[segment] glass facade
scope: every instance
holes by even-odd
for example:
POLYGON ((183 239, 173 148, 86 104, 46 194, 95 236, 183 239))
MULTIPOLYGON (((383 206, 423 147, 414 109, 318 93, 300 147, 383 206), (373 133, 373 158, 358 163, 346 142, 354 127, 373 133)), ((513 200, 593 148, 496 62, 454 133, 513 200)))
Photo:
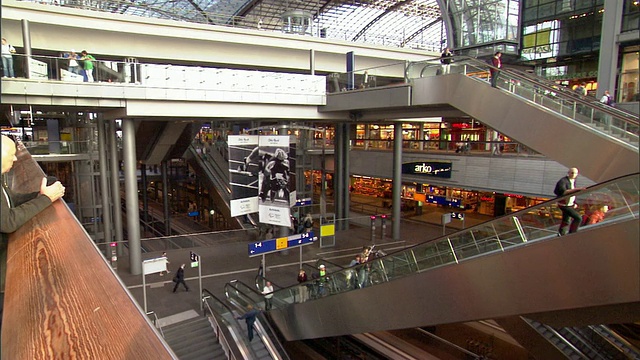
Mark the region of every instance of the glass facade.
MULTIPOLYGON (((554 1, 544 0, 524 0, 523 7, 522 58, 528 60, 545 59, 554 58, 573 57, 580 54, 592 54, 599 50, 603 16, 604 0, 572 0, 554 1)), ((580 72, 580 70, 573 69, 574 72, 580 72)))
POLYGON ((640 101, 640 89, 638 83, 640 76, 639 64, 640 62, 640 45, 635 45, 633 46, 625 47, 622 51, 622 61, 618 92, 617 91, 618 97, 617 102, 623 103, 624 102, 640 101))
POLYGON ((640 27, 640 0, 625 0, 623 5, 622 32, 629 31, 638 30, 640 27))
MULTIPOLYGON (((474 46, 510 42, 518 44, 520 4, 519 0, 482 1, 478 0, 453 0, 449 2, 449 15, 454 31, 453 42, 454 48, 476 47, 474 46)), ((503 49, 507 52, 517 52, 517 46, 507 46, 503 49)))

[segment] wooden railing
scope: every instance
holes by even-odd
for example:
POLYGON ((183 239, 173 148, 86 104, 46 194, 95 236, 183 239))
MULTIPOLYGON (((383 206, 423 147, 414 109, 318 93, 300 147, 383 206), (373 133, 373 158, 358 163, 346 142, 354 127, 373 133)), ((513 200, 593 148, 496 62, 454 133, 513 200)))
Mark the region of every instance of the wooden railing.
MULTIPOLYGON (((7 269, 1 341, 1 359, 172 359, 176 358, 124 286, 91 239, 64 202, 58 200, 9 237, 7 269)), ((36 192, 43 175, 42 171, 26 150, 22 149, 18 151, 18 160, 14 165, 12 187, 17 192, 36 192)))

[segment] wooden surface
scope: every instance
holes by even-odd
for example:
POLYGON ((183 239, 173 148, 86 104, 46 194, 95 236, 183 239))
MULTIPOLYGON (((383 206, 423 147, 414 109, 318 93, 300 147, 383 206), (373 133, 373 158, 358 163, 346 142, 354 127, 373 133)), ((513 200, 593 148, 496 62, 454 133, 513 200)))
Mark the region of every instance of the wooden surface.
MULTIPOLYGON (((91 239, 63 201, 57 201, 10 236, 1 341, 2 359, 174 359, 173 355, 133 300, 91 239)), ((26 151, 18 151, 18 160, 14 165, 13 190, 21 192, 37 191, 42 177, 42 171, 26 151)))

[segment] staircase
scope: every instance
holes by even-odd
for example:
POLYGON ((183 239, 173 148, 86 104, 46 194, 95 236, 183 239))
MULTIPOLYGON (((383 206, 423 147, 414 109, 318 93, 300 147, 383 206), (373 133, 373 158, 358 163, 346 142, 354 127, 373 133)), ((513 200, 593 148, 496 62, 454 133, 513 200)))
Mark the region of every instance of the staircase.
POLYGON ((209 322, 208 318, 201 317, 198 317, 163 327, 163 331, 166 341, 180 360, 202 360, 225 359, 227 358, 221 346, 218 342, 214 332, 209 322))

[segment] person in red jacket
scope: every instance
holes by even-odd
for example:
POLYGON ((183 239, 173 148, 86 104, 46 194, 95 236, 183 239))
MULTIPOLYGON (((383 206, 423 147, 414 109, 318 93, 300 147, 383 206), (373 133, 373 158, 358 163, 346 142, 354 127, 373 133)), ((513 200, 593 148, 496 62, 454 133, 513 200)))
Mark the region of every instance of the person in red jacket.
POLYGON ((495 88, 497 87, 497 82, 498 76, 500 71, 499 70, 502 66, 501 59, 502 53, 498 50, 494 55, 492 59, 492 63, 493 67, 491 69, 490 67, 491 81, 491 86, 495 88))

